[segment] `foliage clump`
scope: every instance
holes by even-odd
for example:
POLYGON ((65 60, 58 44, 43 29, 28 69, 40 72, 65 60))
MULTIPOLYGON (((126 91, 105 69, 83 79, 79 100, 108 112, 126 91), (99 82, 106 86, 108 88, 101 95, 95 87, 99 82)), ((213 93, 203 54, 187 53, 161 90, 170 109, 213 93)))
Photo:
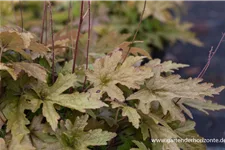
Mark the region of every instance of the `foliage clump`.
MULTIPOLYGON (((0 30, 1 64, 0 62, 1 77, 0 122, 1 132, 0 137, 0 148, 3 150, 44 150, 59 150, 63 149, 70 150, 105 149, 125 149, 138 150, 161 149, 165 150, 170 149, 176 150, 205 149, 205 145, 200 143, 151 143, 150 139, 170 139, 201 138, 194 130, 195 123, 184 116, 184 112, 192 119, 192 115, 189 109, 191 107, 207 113, 207 110, 215 110, 224 109, 225 107, 214 103, 206 99, 220 93, 224 88, 223 86, 215 88, 212 83, 204 83, 202 79, 196 78, 183 79, 178 75, 174 74, 174 71, 184 67, 188 67, 188 65, 174 63, 170 61, 162 62, 158 59, 152 59, 147 63, 142 66, 138 65, 144 58, 149 58, 149 54, 139 56, 131 51, 114 49, 110 53, 90 58, 94 61, 88 64, 88 69, 85 69, 83 64, 76 66, 75 73, 72 73, 72 61, 61 60, 61 57, 68 51, 62 51, 56 54, 56 64, 52 64, 50 55, 52 49, 38 42, 33 34, 26 32, 22 33, 17 30, 10 28, 5 28, 0 30), (52 83, 52 73, 58 79, 52 83), (51 67, 56 67, 56 73, 51 72, 51 67), (128 58, 124 53, 130 52, 128 58), (86 77, 87 82, 83 82, 86 77)), ((137 50, 143 52, 143 50, 137 50)))

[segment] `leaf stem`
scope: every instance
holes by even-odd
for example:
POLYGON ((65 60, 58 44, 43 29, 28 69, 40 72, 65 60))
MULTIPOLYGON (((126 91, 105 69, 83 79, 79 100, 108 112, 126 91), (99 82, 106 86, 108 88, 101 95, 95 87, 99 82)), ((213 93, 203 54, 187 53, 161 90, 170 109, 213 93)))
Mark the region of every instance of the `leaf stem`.
POLYGON ((119 111, 122 110, 120 109, 122 108, 118 108, 116 112, 115 119, 116 124, 118 120, 119 111))
POLYGON ((144 2, 144 4, 143 9, 141 14, 139 23, 135 33, 132 40, 131 45, 130 43, 129 48, 122 62, 123 63, 126 59, 130 52, 132 46, 135 40, 137 35, 140 28, 141 22, 142 24, 143 16, 145 11, 146 5, 146 0, 144 2))
POLYGON ((22 27, 21 32, 23 32, 24 24, 23 26, 24 22, 23 17, 23 13, 22 9, 23 9, 22 1, 20 0, 19 3, 20 7, 20 11, 21 21, 21 29, 22 27))
MULTIPOLYGON (((0 98, 2 94, 2 79, 0 75, 0 98)), ((3 50, 2 44, 1 42, 0 51, 0 64, 1 62, 1 61, 3 50)))
POLYGON ((45 20, 45 45, 47 45, 48 41, 48 12, 47 14, 48 10, 48 8, 46 5, 46 9, 45 20))
POLYGON ((51 34, 52 48, 52 83, 56 82, 55 81, 55 57, 54 42, 54 36, 53 25, 52 14, 52 10, 51 3, 50 1, 48 7, 49 5, 50 19, 51 34))
MULTIPOLYGON (((91 3, 90 5, 90 0, 88 2, 88 37, 86 51, 86 71, 88 68, 88 62, 89 56, 88 58, 89 54, 89 48, 90 40, 91 29, 90 16, 90 12, 91 14, 90 9, 91 3)), ((86 75, 84 80, 83 87, 83 91, 85 89, 86 79, 87 81, 87 77, 86 75)))
POLYGON ((222 43, 225 36, 225 33, 222 33, 222 36, 215 50, 214 51, 212 46, 210 52, 209 50, 208 60, 206 64, 202 70, 199 74, 197 78, 202 78, 207 70, 211 62, 211 60, 218 50, 221 44, 222 43))
POLYGON ((42 27, 41 36, 40 43, 43 43, 43 37, 44 31, 45 21, 47 10, 46 5, 46 1, 44 1, 44 6, 42 7, 44 7, 42 19, 42 27))
POLYGON ((78 43, 80 35, 80 32, 83 20, 83 14, 82 16, 83 12, 84 1, 83 0, 81 1, 80 14, 80 19, 79 23, 78 30, 77 34, 76 39, 75 47, 73 55, 73 60, 72 73, 76 72, 75 71, 75 67, 77 55, 78 47, 78 43))
MULTIPOLYGON (((69 1, 68 15, 68 24, 71 24, 72 24, 72 10, 71 12, 72 8, 72 1, 69 1)), ((67 28, 67 33, 68 35, 69 31, 70 26, 68 25, 67 28)), ((71 25, 71 26, 72 26, 73 25, 71 25)))
MULTIPOLYGON (((218 50, 221 44, 224 40, 223 40, 225 36, 225 33, 222 33, 222 36, 215 50, 214 51, 212 46, 209 52, 208 59, 208 60, 204 67, 197 77, 198 78, 202 78, 206 72, 211 62, 211 60, 218 50)), ((174 103, 177 104, 181 99, 182 98, 177 98, 179 99, 174 103)))

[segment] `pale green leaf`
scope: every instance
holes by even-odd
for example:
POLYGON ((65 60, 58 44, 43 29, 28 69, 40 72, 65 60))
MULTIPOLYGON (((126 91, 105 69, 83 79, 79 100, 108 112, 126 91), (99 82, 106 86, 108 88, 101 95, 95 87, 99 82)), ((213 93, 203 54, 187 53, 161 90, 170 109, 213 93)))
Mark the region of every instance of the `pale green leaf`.
POLYGON ((154 71, 156 69, 154 68, 159 68, 160 72, 169 72, 173 73, 175 69, 176 70, 179 70, 177 69, 187 67, 190 65, 182 64, 175 63, 171 61, 166 61, 162 63, 161 64, 161 60, 159 59, 152 59, 154 60, 150 60, 149 63, 146 64, 146 66, 153 68, 154 71))
POLYGON ((89 146, 96 146, 107 145, 107 141, 109 141, 116 136, 116 134, 111 132, 103 131, 101 130, 103 129, 94 129, 96 130, 91 130, 87 132, 87 133, 80 137, 80 145, 81 143, 80 147, 81 149, 78 148, 76 149, 78 150, 82 150, 82 147, 83 148, 89 146))
POLYGON ((9 144, 9 150, 15 150, 22 149, 33 150, 34 148, 31 143, 29 138, 27 136, 28 133, 30 133, 29 129, 25 126, 28 125, 30 123, 28 119, 26 117, 24 113, 24 109, 22 104, 21 103, 20 104, 18 99, 11 99, 11 100, 6 106, 3 110, 3 113, 7 119, 8 120, 7 125, 7 132, 11 130, 12 138, 9 144))
POLYGON ((47 117, 46 118, 46 119, 51 126, 54 131, 55 131, 58 125, 58 120, 60 117, 56 111, 54 107, 54 103, 53 103, 49 101, 44 101, 43 104, 43 116, 47 117))
POLYGON ((106 104, 99 100, 91 99, 89 93, 82 93, 74 92, 76 93, 69 94, 65 94, 49 96, 46 99, 52 102, 53 103, 66 107, 73 109, 75 109, 82 112, 85 112, 86 109, 93 109, 100 108, 104 106, 108 106, 106 104))
POLYGON ((73 87, 76 81, 76 75, 74 74, 68 74, 64 75, 60 74, 59 73, 58 78, 54 84, 52 84, 54 85, 50 87, 49 90, 50 95, 58 95, 62 93, 66 90, 70 88, 71 87, 73 87))
POLYGON ((129 121, 130 122, 131 122, 134 127, 138 129, 139 127, 140 122, 140 118, 141 118, 136 109, 129 106, 124 105, 114 102, 110 103, 112 104, 112 108, 122 107, 122 116, 127 116, 129 121))
MULTIPOLYGON (((207 114, 209 113, 205 110, 209 110, 213 111, 218 110, 225 109, 225 106, 224 105, 220 105, 215 103, 211 103, 213 102, 209 100, 205 100, 191 99, 182 99, 178 102, 180 106, 184 104, 196 109, 197 109, 207 114)), ((180 108, 187 109, 184 106, 180 108)))
MULTIPOLYGON (((179 98, 183 98, 194 99, 194 102, 199 102, 195 100, 197 99, 202 101, 203 100, 205 96, 207 96, 211 97, 216 94, 219 94, 220 91, 224 89, 224 87, 215 88, 214 89, 213 84, 207 83, 201 83, 202 79, 191 79, 193 78, 185 79, 180 79, 180 76, 176 75, 171 75, 167 77, 162 77, 156 74, 153 78, 152 78, 146 83, 146 87, 131 95, 126 99, 128 100, 135 99, 139 99, 140 101, 138 105, 138 109, 140 109, 143 113, 148 114, 150 110, 152 101, 156 101, 159 102, 162 107, 163 113, 165 115, 169 112, 173 120, 177 119, 181 121, 185 121, 184 115, 181 113, 181 109, 177 106, 174 103, 174 99, 179 98)), ((217 109, 221 108, 223 107, 214 108, 217 109)), ((195 104, 195 108, 198 107, 195 104)))
MULTIPOLYGON (((177 134, 173 132, 169 129, 165 127, 159 125, 153 124, 152 123, 149 127, 150 132, 151 136, 151 139, 169 140, 171 140, 175 138, 180 138, 177 134)), ((172 142, 163 142, 163 146, 162 149, 165 150, 180 150, 177 144, 178 143, 172 142)))
POLYGON ((30 136, 32 140, 32 143, 37 150, 60 150, 62 149, 60 144, 58 140, 53 134, 53 132, 50 126, 46 123, 42 123, 43 117, 42 115, 38 115, 40 116, 35 116, 32 121, 30 127, 29 125, 30 132, 31 130, 30 136))
POLYGON ((89 116, 88 115, 84 115, 80 117, 77 117, 74 123, 72 130, 79 130, 83 131, 85 127, 88 123, 87 123, 89 116))
MULTIPOLYGON (((203 138, 199 136, 195 130, 195 122, 193 121, 188 120, 183 124, 179 124, 177 127, 176 126, 174 131, 183 139, 194 139, 199 141, 204 139, 203 138)), ((201 150, 206 149, 206 145, 205 143, 195 142, 191 141, 193 142, 184 142, 178 143, 178 145, 181 149, 186 150, 194 149, 199 150, 201 150)))
POLYGON ((105 91, 109 96, 112 99, 116 99, 120 101, 124 101, 125 99, 123 95, 123 93, 115 84, 119 83, 128 87, 128 88, 132 88, 139 89, 140 85, 144 84, 144 79, 149 78, 154 75, 153 74, 150 67, 136 67, 134 66, 136 62, 141 60, 143 57, 134 56, 130 56, 124 61, 122 65, 120 65, 120 64, 122 60, 122 52, 118 51, 116 51, 111 54, 111 56, 108 55, 101 59, 97 59, 93 65, 93 70, 88 70, 86 73, 87 76, 89 81, 91 81, 94 85, 94 89, 89 90, 92 92, 100 91, 102 95, 105 91))
POLYGON ((107 141, 109 141, 116 136, 116 134, 111 132, 106 131, 102 131, 102 129, 98 129, 86 131, 83 131, 84 127, 87 125, 88 115, 84 115, 86 116, 77 117, 73 126, 69 119, 65 121, 67 122, 63 125, 62 123, 61 125, 61 129, 59 129, 57 133, 57 137, 61 143, 64 149, 73 150, 89 150, 88 147, 89 146, 96 146, 107 145, 107 141))

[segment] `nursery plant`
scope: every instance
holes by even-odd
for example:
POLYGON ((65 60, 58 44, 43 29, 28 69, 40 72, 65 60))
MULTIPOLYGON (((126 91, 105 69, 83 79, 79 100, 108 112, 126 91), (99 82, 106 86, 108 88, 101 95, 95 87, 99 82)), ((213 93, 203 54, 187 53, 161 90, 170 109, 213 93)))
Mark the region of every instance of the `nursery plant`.
POLYGON ((63 38, 63 33, 54 35, 53 28, 54 26, 52 18, 51 3, 47 2, 50 11, 51 41, 50 45, 44 45, 41 37, 17 27, 11 27, 5 26, 0 28, 0 88, 0 150, 86 150, 90 149, 97 150, 178 150, 201 150, 206 149, 205 143, 185 142, 181 143, 173 142, 154 142, 155 139, 168 139, 170 140, 191 138, 198 139, 203 139, 195 131, 195 122, 191 120, 193 117, 189 108, 195 108, 207 114, 207 110, 217 110, 224 109, 225 106, 220 105, 212 102, 209 98, 219 94, 225 87, 214 87, 212 83, 206 83, 200 78, 192 78, 184 79, 174 72, 189 65, 167 61, 163 62, 159 59, 151 59, 147 52, 139 48, 133 47, 135 40, 135 35, 131 42, 127 41, 115 46, 108 52, 99 52, 90 46, 90 40, 90 1, 88 1, 88 30, 87 34, 86 47, 82 48, 83 54, 78 48, 80 45, 78 41, 84 38, 80 32, 82 24, 82 13, 84 2, 82 0, 81 4, 79 25, 76 31, 76 36, 72 37, 70 32, 64 32, 69 34, 66 38, 69 42, 63 38), (84 62, 77 62, 83 56, 84 62), (73 57, 68 57, 72 53, 73 57), (147 62, 143 63, 147 58, 147 62))

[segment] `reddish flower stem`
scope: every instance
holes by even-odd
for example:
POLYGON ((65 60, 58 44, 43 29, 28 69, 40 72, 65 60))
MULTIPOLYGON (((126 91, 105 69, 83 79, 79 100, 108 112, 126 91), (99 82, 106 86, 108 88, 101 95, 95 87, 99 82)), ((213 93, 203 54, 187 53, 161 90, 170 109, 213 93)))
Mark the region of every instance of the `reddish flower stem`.
POLYGON ((218 50, 222 42, 224 41, 225 33, 222 33, 222 36, 215 50, 214 51, 212 46, 210 52, 209 50, 208 60, 206 64, 200 73, 199 72, 198 78, 202 78, 207 70, 210 64, 212 59, 218 50))
POLYGON ((20 11, 21 21, 21 31, 23 32, 24 25, 23 14, 23 10, 22 12, 23 6, 22 1, 20 0, 19 3, 20 7, 20 11))
POLYGON ((80 19, 79 23, 78 30, 77 34, 76 39, 75 47, 73 55, 73 60, 72 73, 76 72, 75 71, 75 67, 77 55, 78 47, 78 43, 80 36, 80 32, 83 20, 83 11, 84 1, 81 1, 80 15, 80 19))
POLYGON ((40 43, 43 43, 43 36, 44 32, 45 20, 47 13, 46 15, 47 11, 47 10, 46 6, 47 8, 46 2, 45 0, 43 5, 45 6, 43 6, 44 10, 43 9, 42 23, 42 27, 41 36, 40 43))
MULTIPOLYGON (((88 68, 88 62, 89 56, 88 58, 89 54, 89 48, 90 40, 91 28, 91 24, 90 19, 91 21, 90 17, 91 19, 90 14, 91 14, 90 10, 91 4, 90 5, 90 0, 88 2, 88 37, 86 51, 86 71, 88 68)), ((83 87, 83 91, 85 89, 86 79, 87 81, 87 77, 86 75, 84 80, 83 87)))
MULTIPOLYGON (((215 55, 219 48, 221 44, 224 40, 223 40, 225 36, 225 33, 222 33, 222 36, 215 50, 214 51, 212 46, 209 52, 208 59, 208 60, 206 64, 202 70, 197 77, 198 78, 202 78, 206 72, 209 66, 214 55, 215 55)), ((176 104, 182 99, 180 98, 174 103, 176 104)))
POLYGON ((132 40, 131 45, 130 43, 129 48, 122 62, 123 63, 126 59, 130 52, 132 46, 135 40, 137 35, 140 28, 141 22, 142 24, 143 16, 145 11, 146 5, 146 0, 144 2, 144 4, 143 9, 141 14, 139 23, 135 33, 132 40))
POLYGON ((54 37, 53 24, 52 15, 52 11, 51 2, 49 2, 49 6, 48 4, 49 8, 50 16, 50 22, 51 34, 52 48, 52 83, 56 82, 55 81, 55 57, 54 42, 54 37))

